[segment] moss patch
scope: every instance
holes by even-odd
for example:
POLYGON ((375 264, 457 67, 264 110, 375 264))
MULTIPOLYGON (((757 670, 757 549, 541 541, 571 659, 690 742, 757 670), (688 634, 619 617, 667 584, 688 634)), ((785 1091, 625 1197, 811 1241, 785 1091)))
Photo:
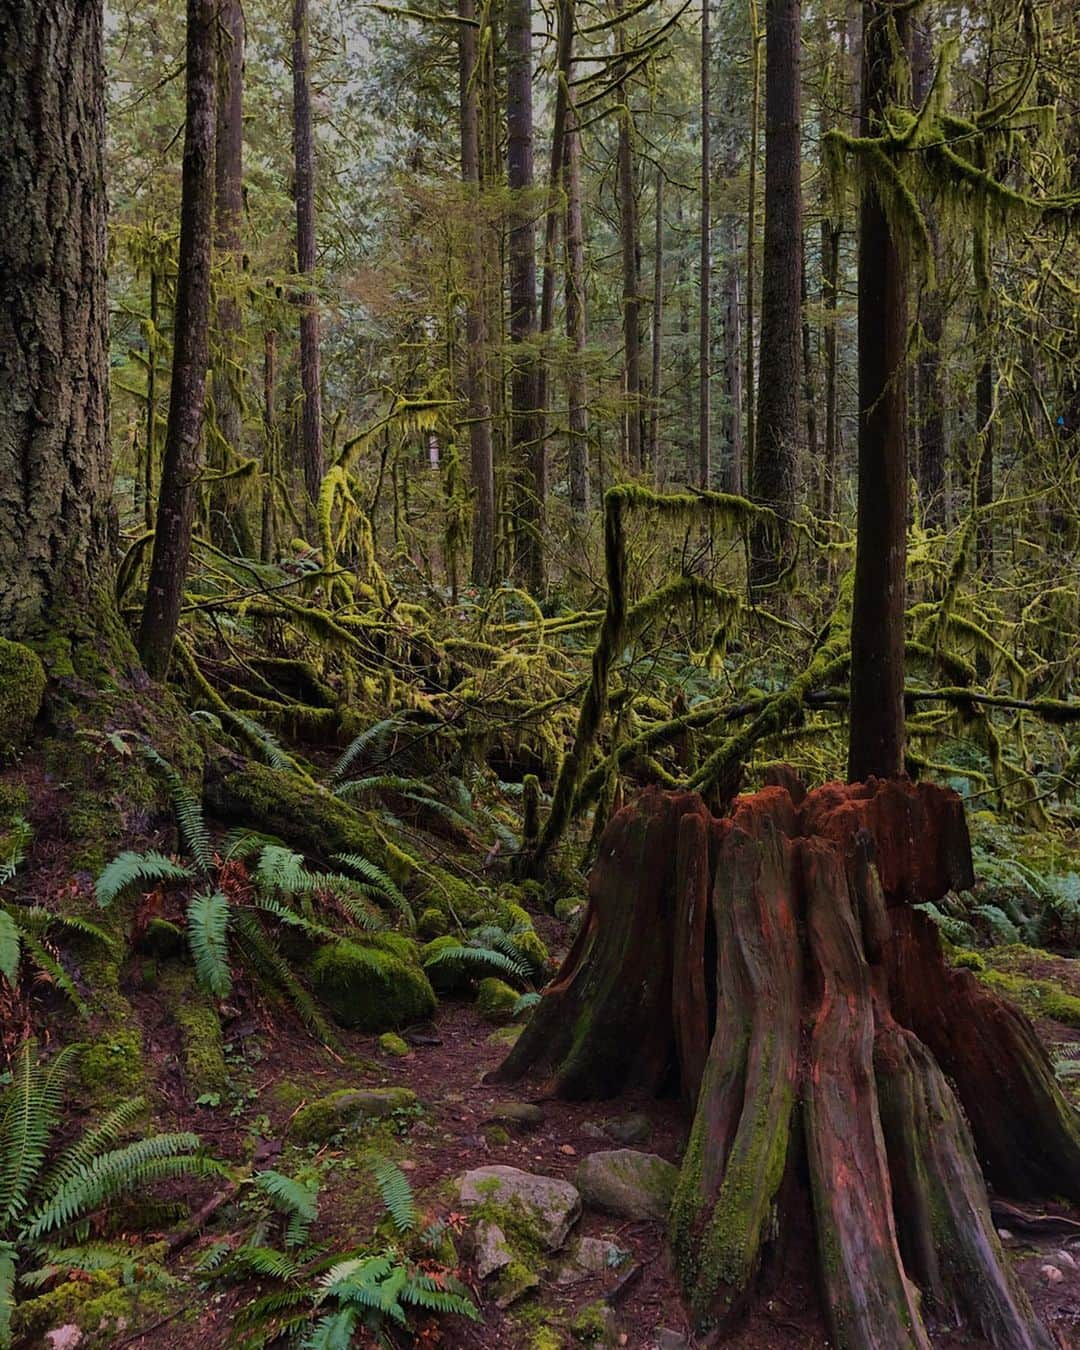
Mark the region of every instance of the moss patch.
POLYGON ((311 975, 315 990, 340 1025, 369 1032, 381 1032, 429 1018, 435 1012, 436 998, 427 977, 419 967, 377 947, 342 941, 322 947, 312 964, 311 975))
POLYGON ((417 1102, 416 1094, 405 1088, 342 1090, 336 1091, 301 1108, 292 1119, 289 1129, 289 1137, 300 1143, 321 1143, 345 1128, 360 1125, 367 1121, 385 1119, 397 1111, 414 1107, 417 1102))
POLYGON ((54 1327, 76 1323, 84 1332, 83 1344, 92 1343, 107 1344, 125 1330, 154 1322, 170 1309, 170 1297, 161 1287, 149 1283, 123 1284, 117 1271, 97 1271, 64 1283, 52 1290, 17 1306, 12 1320, 16 1343, 32 1343, 54 1327))
POLYGON ((46 684, 46 675, 41 660, 35 652, 23 644, 0 638, 0 761, 21 751, 28 742, 35 722, 41 710, 46 684))
POLYGON ((395 1057, 406 1057, 411 1053, 409 1045, 402 1037, 392 1032, 386 1032, 379 1037, 379 1048, 385 1053, 395 1057))
POLYGON ((479 981, 477 997, 477 1006, 482 1016, 490 1022, 501 1023, 509 1020, 520 996, 516 990, 497 978, 491 977, 479 981))

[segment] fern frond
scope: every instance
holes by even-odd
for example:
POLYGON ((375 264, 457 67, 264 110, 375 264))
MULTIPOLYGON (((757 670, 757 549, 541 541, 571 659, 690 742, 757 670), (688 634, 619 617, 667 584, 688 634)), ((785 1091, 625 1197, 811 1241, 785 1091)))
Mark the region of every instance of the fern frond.
POLYGON ((124 1101, 113 1108, 95 1125, 63 1151, 49 1172, 43 1183, 45 1193, 54 1193, 87 1169, 98 1154, 112 1147, 146 1109, 145 1097, 138 1096, 124 1101))
POLYGON ((307 1184, 271 1169, 258 1172, 254 1179, 254 1186, 268 1197, 278 1212, 288 1215, 297 1215, 312 1223, 318 1216, 318 1187, 307 1184))
POLYGON ((89 1010, 72 978, 53 956, 36 935, 24 930, 22 937, 25 948, 32 961, 71 1002, 81 1016, 88 1016, 89 1010))
POLYGON ((265 979, 277 984, 287 996, 305 1025, 325 1044, 332 1046, 335 1042, 334 1034, 312 998, 299 982, 287 963, 250 913, 240 913, 234 917, 234 927, 243 958, 265 979))
POLYGON ((228 901, 220 891, 210 893, 204 892, 192 898, 187 911, 188 942, 191 950, 199 983, 218 998, 225 998, 231 990, 232 981, 228 963, 227 936, 230 919, 230 909, 228 901))
POLYGON ((11 1343, 11 1326, 15 1303, 14 1293, 15 1281, 15 1249, 0 1242, 0 1347, 8 1347, 11 1343))
POLYGON ((145 756, 159 771, 165 779, 182 839, 200 871, 208 876, 213 866, 213 856, 201 802, 190 789, 171 764, 152 747, 148 745, 143 750, 145 756))
POLYGON ((328 777, 331 784, 339 782, 357 758, 367 749, 375 749, 387 738, 392 731, 403 724, 399 716, 395 715, 377 722, 353 738, 331 770, 328 777))
POLYGON ((21 815, 13 818, 10 836, 6 843, 5 854, 0 861, 0 886, 5 885, 13 879, 19 867, 25 861, 26 853, 33 833, 28 822, 21 815))
POLYGON ((45 929, 54 927, 71 934, 92 939, 107 947, 115 947, 116 939, 99 926, 77 914, 56 913, 39 905, 30 906, 27 912, 28 918, 45 929))
POLYGON ((297 767, 295 762, 272 733, 252 718, 242 713, 230 710, 228 714, 229 719, 258 751, 269 766, 278 770, 295 772, 297 767))
POLYGON ((142 853, 124 851, 107 864, 95 882, 95 894, 98 905, 104 907, 116 900, 120 894, 136 885, 147 887, 166 882, 194 879, 195 873, 192 868, 177 862, 156 851, 142 853))
POLYGON ((261 851, 255 870, 255 881, 259 889, 266 891, 279 890, 291 896, 304 889, 307 875, 303 857, 289 849, 279 845, 266 845, 261 851))
POLYGON ((474 1321, 480 1320, 479 1311, 469 1298, 465 1286, 450 1277, 446 1277, 444 1284, 440 1284, 431 1276, 423 1274, 414 1274, 401 1292, 401 1301, 424 1310, 441 1314, 462 1316, 474 1321))
POLYGON ((21 935, 14 919, 6 910, 0 909, 0 974, 13 988, 16 984, 21 954, 21 935))
POLYGON ((371 1160, 371 1168, 381 1197, 389 1213, 395 1228, 401 1236, 415 1231, 417 1224, 417 1213, 411 1187, 407 1178, 399 1166, 391 1160, 379 1157, 371 1160))
POLYGON ((28 1039, 18 1053, 12 1082, 4 1094, 2 1115, 0 1119, 0 1232, 6 1232, 29 1203, 32 1191, 38 1179, 51 1134, 60 1118, 63 1102, 63 1091, 71 1063, 82 1046, 71 1046, 60 1052, 47 1071, 37 1061, 37 1046, 28 1039))
POLYGON ((338 1311, 321 1317, 302 1342, 302 1350, 350 1350, 359 1321, 359 1312, 355 1307, 346 1306, 338 1311))
POLYGON ((483 947, 463 944, 455 947, 447 947, 429 956, 423 963, 426 971, 443 965, 458 968, 481 975, 485 973, 496 973, 524 983, 528 979, 527 971, 519 958, 512 958, 499 951, 483 947))
POLYGON ((301 1272, 301 1267, 292 1257, 273 1248, 261 1246, 249 1246, 245 1245, 237 1249, 228 1263, 230 1268, 235 1268, 251 1275, 286 1280, 295 1278, 301 1272))
POLYGON ((347 853, 334 855, 333 861, 359 876, 371 888, 373 893, 386 899, 402 914, 411 928, 415 928, 415 915, 407 899, 386 872, 368 859, 358 854, 347 853))

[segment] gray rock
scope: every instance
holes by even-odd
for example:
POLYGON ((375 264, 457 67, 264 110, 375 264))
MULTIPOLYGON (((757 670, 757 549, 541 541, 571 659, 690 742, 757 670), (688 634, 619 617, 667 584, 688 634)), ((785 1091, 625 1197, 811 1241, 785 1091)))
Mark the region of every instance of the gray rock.
POLYGON ((495 1223, 480 1220, 475 1227, 473 1261, 479 1278, 484 1279, 507 1266, 513 1261, 513 1254, 502 1229, 495 1223))
POLYGON ((368 1119, 383 1119, 397 1111, 414 1107, 417 1102, 416 1094, 407 1088, 375 1088, 371 1089, 341 1089, 301 1107, 293 1117, 288 1129, 289 1137, 299 1142, 323 1142, 345 1127, 359 1124, 368 1119))
POLYGON ((649 1143, 653 1130, 652 1124, 648 1117, 642 1113, 634 1113, 609 1122, 605 1127, 606 1136, 620 1143, 628 1145, 649 1143))
POLYGON ((657 1326, 654 1331, 656 1350, 689 1350, 690 1342, 685 1336, 678 1332, 668 1328, 657 1326))
POLYGON ((629 1149, 622 1149, 606 1152, 597 1152, 583 1159, 575 1172, 575 1183, 585 1203, 591 1207, 630 1219, 664 1220, 667 1216, 678 1175, 678 1169, 658 1156, 629 1149))
POLYGON ((576 1187, 563 1180, 530 1173, 506 1165, 494 1165, 473 1169, 457 1181, 460 1202, 466 1209, 488 1204, 516 1211, 535 1233, 537 1240, 551 1252, 560 1249, 581 1213, 581 1197, 576 1187))
POLYGON ((605 1140, 607 1137, 602 1127, 595 1122, 590 1121, 585 1123, 580 1127, 580 1132, 584 1137, 596 1140, 605 1140))
POLYGON ((539 1106, 532 1103, 517 1101, 507 1101, 494 1104, 489 1113, 487 1120, 503 1123, 522 1130, 537 1129, 544 1121, 544 1112, 539 1106))
POLYGON ((577 1239, 571 1246, 556 1276, 556 1282, 561 1285, 568 1285, 621 1269, 628 1259, 629 1253, 610 1240, 585 1236, 577 1239))

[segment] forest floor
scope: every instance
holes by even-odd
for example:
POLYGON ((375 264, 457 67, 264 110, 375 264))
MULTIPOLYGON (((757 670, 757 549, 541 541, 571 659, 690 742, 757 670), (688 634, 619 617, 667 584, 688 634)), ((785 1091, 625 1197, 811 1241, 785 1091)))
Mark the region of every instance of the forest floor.
MULTIPOLYGON (((410 1052, 394 1056, 381 1047, 379 1037, 342 1030, 335 1051, 319 1045, 290 1011, 247 988, 221 1008, 227 1081, 210 1094, 189 1081, 178 1018, 137 953, 121 964, 118 989, 135 1016, 155 1129, 196 1131, 212 1153, 227 1163, 318 1177, 319 1211, 311 1241, 344 1253, 372 1240, 384 1212, 367 1163, 373 1153, 395 1160, 410 1180, 423 1221, 441 1217, 456 1234, 461 1270, 483 1320, 442 1319, 422 1343, 461 1347, 549 1348, 588 1339, 645 1350, 695 1346, 666 1254, 664 1224, 613 1217, 586 1209, 574 1232, 610 1241, 623 1253, 619 1266, 561 1283, 557 1258, 539 1270, 539 1285, 509 1307, 499 1308, 490 1288, 471 1273, 467 1216, 460 1214, 453 1181, 472 1168, 499 1164, 570 1181, 585 1156, 621 1146, 604 1129, 634 1113, 648 1118, 637 1146, 677 1164, 685 1145, 688 1120, 680 1101, 628 1097, 608 1102, 567 1102, 543 1098, 527 1084, 509 1088, 484 1082, 506 1054, 509 1028, 495 1028, 470 1001, 444 999, 431 1025, 405 1030, 410 1052), (296 1112, 338 1089, 410 1088, 417 1102, 384 1120, 350 1127, 319 1143, 300 1143, 289 1135, 296 1112), (543 1117, 528 1130, 502 1119, 507 1101, 536 1103, 543 1117), (596 1336, 574 1335, 575 1318, 596 1306, 611 1308, 596 1336)), ((76 1343, 161 1350, 236 1345, 236 1318, 260 1291, 256 1282, 218 1283, 197 1268, 210 1246, 249 1230, 253 1218, 243 1201, 228 1200, 216 1208, 199 1234, 178 1248, 166 1261, 175 1280, 152 1305, 139 1306, 109 1330, 76 1343)), ((783 1259, 746 1322, 719 1342, 736 1350, 824 1350, 828 1344, 817 1296, 809 1215, 801 1230, 783 1234, 783 1259)), ((1080 1347, 1080 1238, 1016 1235, 1003 1238, 1032 1301, 1062 1347, 1080 1347)), ((53 906, 90 893, 91 876, 71 870, 71 840, 48 828, 48 816, 60 819, 53 789, 29 760, 18 778, 30 791, 37 830, 30 869, 22 876, 22 897, 53 906)), ((1001 964, 1013 980, 1050 978, 1080 998, 1080 961, 1009 947, 1001 964)), ((534 905, 533 920, 556 962, 570 943, 571 927, 534 905)), ((215 1182, 171 1182, 167 1195, 194 1213, 215 1191, 215 1182)), ((38 991, 37 1033, 50 1024, 65 1038, 88 1030, 64 1024, 48 989, 38 991)), ((1080 1030, 1043 1017, 1036 1022, 1044 1041, 1059 1052, 1080 1043, 1080 1030)), ((130 1225, 132 1247, 169 1238, 173 1223, 130 1225)), ((93 1119, 92 1102, 72 1099, 67 1126, 93 1119)), ((935 1346, 977 1346, 938 1327, 935 1346)), ((89 1023, 90 1038, 103 1034, 97 1015, 89 1023)), ((150 831, 141 843, 164 843, 150 831)))

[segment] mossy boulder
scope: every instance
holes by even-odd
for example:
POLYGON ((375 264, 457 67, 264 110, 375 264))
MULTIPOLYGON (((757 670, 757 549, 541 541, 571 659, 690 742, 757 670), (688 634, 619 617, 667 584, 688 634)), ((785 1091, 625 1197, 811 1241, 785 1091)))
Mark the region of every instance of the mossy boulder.
POLYGON ((581 1213, 581 1198, 576 1188, 565 1180, 531 1173, 506 1165, 494 1165, 475 1169, 463 1175, 456 1183, 460 1202, 463 1208, 474 1212, 477 1223, 494 1223, 501 1229, 519 1259, 530 1253, 535 1255, 560 1249, 581 1213))
POLYGON ((393 1032, 385 1032, 379 1038, 379 1048, 385 1053, 395 1057, 407 1057, 411 1052, 410 1047, 402 1037, 393 1032))
POLYGON ((45 1336, 52 1328, 76 1325, 82 1333, 78 1345, 111 1344, 129 1327, 153 1323, 168 1311, 171 1299, 163 1286, 164 1275, 155 1280, 124 1284, 120 1270, 90 1271, 76 1280, 65 1281, 44 1294, 21 1303, 13 1311, 12 1326, 15 1342, 20 1345, 53 1344, 45 1336))
POLYGON ((313 986, 339 1025, 367 1032, 382 1032, 430 1018, 436 1007, 435 994, 425 973, 416 965, 376 946, 341 941, 324 946, 315 957, 311 970, 313 986))
POLYGON ((574 1182, 587 1206, 621 1217, 634 1220, 666 1220, 679 1174, 675 1166, 656 1155, 629 1149, 593 1153, 582 1160, 575 1173, 574 1182))
POLYGON ((601 1299, 583 1306, 575 1315, 571 1323, 571 1332, 575 1340, 588 1344, 614 1344, 614 1334, 613 1330, 614 1316, 613 1310, 601 1299))
POLYGON ((545 979, 549 971, 550 960, 548 950, 536 931, 530 914, 520 905, 509 903, 500 907, 499 924, 507 933, 513 945, 526 964, 534 978, 540 980, 545 979))
POLYGON ((452 935, 444 935, 427 942, 421 949, 419 955, 420 962, 434 987, 442 994, 464 994, 471 989, 475 980, 475 971, 461 961, 438 959, 445 953, 460 950, 462 942, 452 935))
POLYGON ((520 996, 518 992, 504 982, 494 977, 488 977, 479 982, 476 1003, 481 1014, 487 1021, 498 1024, 509 1021, 520 996))
POLYGON ((421 914, 417 922, 417 931, 420 937, 429 940, 438 938, 448 934, 450 927, 450 920, 446 913, 433 906, 428 906, 421 914))
POLYGON ((407 1088, 385 1088, 381 1089, 341 1089, 301 1107, 293 1117, 289 1127, 289 1137, 299 1143, 322 1143, 343 1129, 360 1125, 370 1120, 385 1119, 397 1111, 414 1107, 417 1102, 416 1094, 407 1088))
POLYGON ((39 656, 26 645, 0 638, 0 762, 22 750, 29 741, 34 724, 40 712, 46 686, 46 674, 39 656))

